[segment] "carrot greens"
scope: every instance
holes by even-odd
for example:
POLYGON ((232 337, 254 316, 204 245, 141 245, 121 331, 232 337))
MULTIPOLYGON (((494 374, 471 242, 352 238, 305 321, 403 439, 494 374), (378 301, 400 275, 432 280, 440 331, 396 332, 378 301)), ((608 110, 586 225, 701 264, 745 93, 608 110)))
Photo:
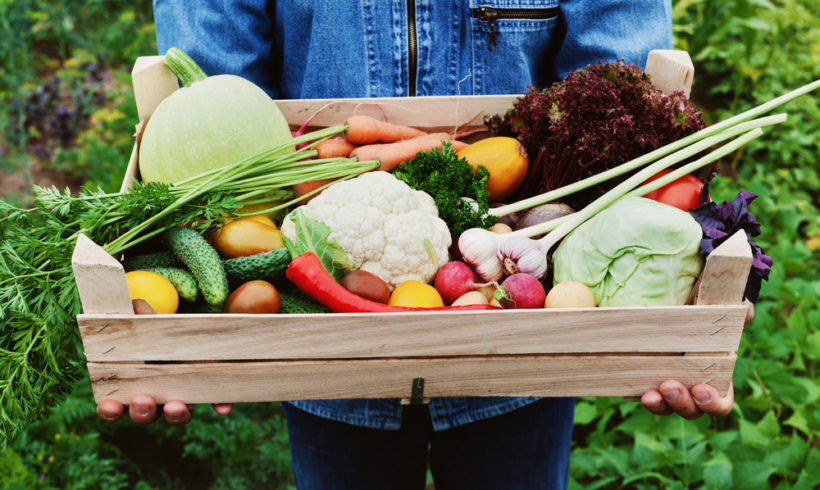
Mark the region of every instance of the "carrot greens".
POLYGON ((0 448, 27 424, 46 417, 52 407, 59 403, 84 370, 84 357, 75 318, 82 311, 71 265, 74 246, 79 235, 83 233, 115 257, 174 227, 194 223, 203 230, 228 215, 235 215, 242 206, 252 203, 262 206, 259 213, 283 210, 296 202, 289 186, 302 181, 316 179, 346 179, 375 168, 378 162, 361 162, 348 158, 316 159, 311 144, 340 133, 345 128, 341 125, 306 134, 270 148, 233 165, 217 169, 176 184, 136 183, 126 192, 109 193, 87 188, 75 195, 69 191, 36 186, 33 207, 22 209, 0 200, 0 448), (283 153, 283 148, 306 142, 306 147, 297 151, 283 153))

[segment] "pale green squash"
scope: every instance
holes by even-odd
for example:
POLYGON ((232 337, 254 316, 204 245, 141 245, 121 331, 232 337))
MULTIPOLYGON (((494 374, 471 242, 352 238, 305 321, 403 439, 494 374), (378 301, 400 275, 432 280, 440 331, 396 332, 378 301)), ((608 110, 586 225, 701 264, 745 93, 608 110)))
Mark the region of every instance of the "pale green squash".
POLYGON ((139 148, 139 168, 141 179, 146 182, 153 181, 169 183, 176 183, 207 171, 235 163, 293 137, 288 124, 274 101, 260 88, 246 79, 232 75, 217 75, 208 77, 191 58, 177 48, 170 48, 164 61, 184 85, 161 102, 148 120, 139 148))

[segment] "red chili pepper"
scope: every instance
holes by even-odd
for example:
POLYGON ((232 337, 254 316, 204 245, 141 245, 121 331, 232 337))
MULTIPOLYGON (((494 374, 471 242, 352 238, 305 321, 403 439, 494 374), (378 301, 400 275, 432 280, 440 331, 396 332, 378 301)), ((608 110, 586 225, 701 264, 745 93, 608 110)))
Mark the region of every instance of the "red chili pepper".
POLYGON ((495 310, 500 308, 492 305, 473 305, 430 307, 402 307, 383 304, 366 299, 349 291, 339 283, 326 271, 317 255, 311 252, 307 252, 300 255, 291 261, 286 271, 286 278, 306 294, 335 313, 396 312, 441 311, 486 310, 495 310))

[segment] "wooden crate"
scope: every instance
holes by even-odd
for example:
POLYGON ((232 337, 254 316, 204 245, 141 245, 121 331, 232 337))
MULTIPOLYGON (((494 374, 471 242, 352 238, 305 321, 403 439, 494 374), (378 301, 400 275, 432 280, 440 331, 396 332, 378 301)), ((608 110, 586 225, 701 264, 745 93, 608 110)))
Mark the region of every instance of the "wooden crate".
MULTIPOLYGON (((416 402, 439 396, 638 396, 667 379, 676 379, 688 386, 708 382, 725 394, 730 382, 747 307, 740 303, 751 263, 751 250, 742 231, 710 254, 690 306, 404 313, 277 315, 201 314, 135 315, 120 262, 86 237, 79 237, 72 262, 84 312, 77 317, 96 400, 113 399, 126 403, 137 393, 151 393, 160 404, 174 399, 192 403, 275 401, 303 399, 401 398, 416 402)), ((337 124, 351 111, 385 111, 393 121, 431 128, 480 127, 485 115, 504 112, 516 96, 473 96, 402 99, 279 101, 289 122, 297 125, 321 108, 314 125, 337 124)), ((161 63, 161 57, 145 57, 135 64, 134 82, 141 122, 147 118, 158 102, 176 88, 176 80, 161 63)), ((135 147, 124 186, 137 176, 135 147)))

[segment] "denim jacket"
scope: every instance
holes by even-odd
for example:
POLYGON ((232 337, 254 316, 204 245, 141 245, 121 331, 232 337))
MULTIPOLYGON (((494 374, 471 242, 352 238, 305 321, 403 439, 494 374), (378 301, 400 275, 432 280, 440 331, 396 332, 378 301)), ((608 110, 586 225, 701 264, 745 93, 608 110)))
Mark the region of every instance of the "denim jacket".
MULTIPOLYGON (((530 86, 545 87, 572 71, 591 63, 621 59, 642 66, 650 49, 668 49, 671 45, 671 0, 467 0, 463 1, 421 0, 286 0, 278 1, 154 0, 154 9, 159 53, 175 45, 193 57, 208 74, 233 73, 255 82, 276 99, 494 94, 520 94, 530 86)), ((402 410, 398 400, 293 401, 296 406, 320 416, 372 428, 398 429, 402 410)), ((531 398, 442 398, 429 401, 434 428, 441 430, 513 410, 535 400, 531 398)))

